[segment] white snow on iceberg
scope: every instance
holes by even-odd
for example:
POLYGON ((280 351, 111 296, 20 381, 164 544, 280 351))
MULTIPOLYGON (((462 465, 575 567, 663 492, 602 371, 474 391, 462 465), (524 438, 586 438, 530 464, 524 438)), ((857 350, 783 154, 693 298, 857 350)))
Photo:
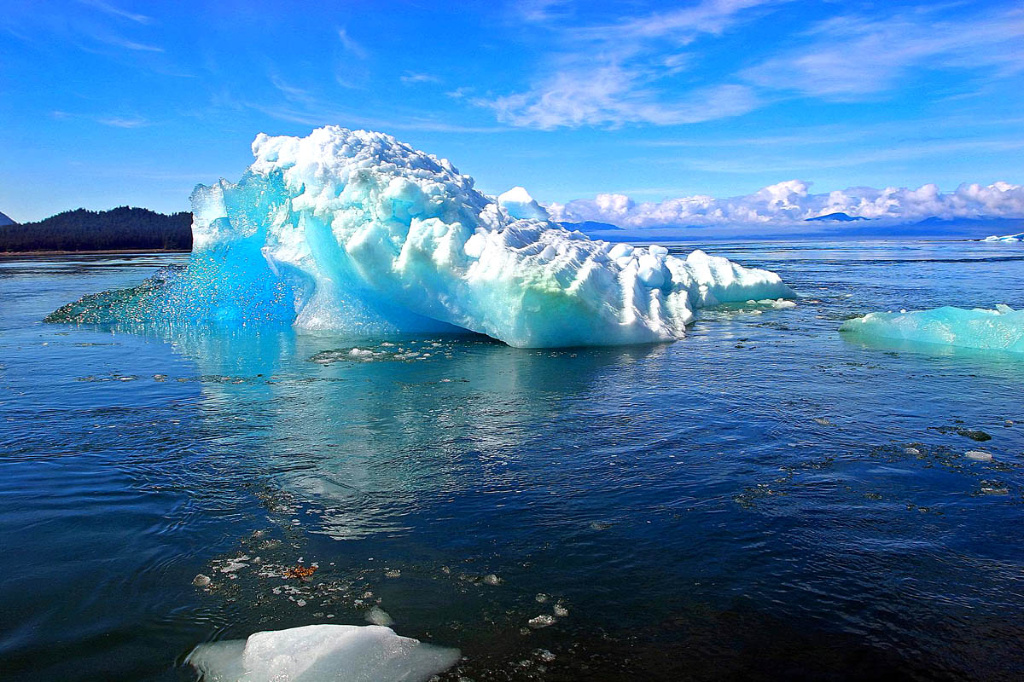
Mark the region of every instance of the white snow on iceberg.
POLYGON ((194 252, 186 272, 131 295, 129 304, 97 297, 64 307, 50 321, 103 321, 104 315, 140 321, 164 319, 237 323, 288 322, 307 329, 327 329, 364 335, 392 331, 416 332, 459 329, 482 333, 519 348, 647 343, 681 339, 697 308, 752 299, 796 297, 777 275, 693 250, 684 260, 657 246, 639 247, 595 241, 546 221, 544 211, 521 187, 508 192, 500 202, 473 189, 473 180, 449 164, 384 134, 330 126, 315 130, 306 138, 258 136, 253 144, 255 161, 237 184, 223 180, 212 186, 198 186, 192 195, 194 252))
POLYGON ((987 350, 999 350, 1024 354, 1024 311, 1017 311, 1005 305, 997 305, 995 309, 963 309, 949 306, 923 311, 892 313, 871 313, 859 318, 848 320, 841 325, 840 331, 871 338, 891 339, 987 350))
POLYGON ((540 220, 545 221, 549 220, 548 211, 544 208, 521 186, 517 186, 498 196, 497 200, 499 205, 514 219, 540 220))
POLYGON ((447 669, 459 659, 459 650, 426 645, 414 639, 397 636, 390 628, 379 626, 329 625, 306 626, 277 631, 257 632, 244 641, 229 641, 200 645, 186 659, 200 674, 203 682, 356 682, 422 682, 447 669))

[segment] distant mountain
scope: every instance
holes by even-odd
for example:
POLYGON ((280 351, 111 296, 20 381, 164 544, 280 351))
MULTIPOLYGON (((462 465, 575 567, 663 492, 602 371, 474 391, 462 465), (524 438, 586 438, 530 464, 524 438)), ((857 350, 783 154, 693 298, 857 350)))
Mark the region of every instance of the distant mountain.
POLYGON ((622 228, 612 224, 593 221, 586 221, 582 222, 561 222, 555 223, 569 230, 578 230, 585 233, 596 231, 621 230, 622 228))
POLYGON ((6 215, 0 212, 0 226, 11 225, 16 223, 6 215))
POLYGON ((166 215, 142 208, 121 207, 99 212, 80 209, 64 212, 38 222, 0 225, 0 252, 55 251, 149 250, 190 250, 192 243, 191 227, 192 215, 186 212, 166 215))
POLYGON ((806 219, 806 222, 832 221, 843 222, 865 221, 869 219, 858 216, 851 216, 843 211, 829 214, 806 219))

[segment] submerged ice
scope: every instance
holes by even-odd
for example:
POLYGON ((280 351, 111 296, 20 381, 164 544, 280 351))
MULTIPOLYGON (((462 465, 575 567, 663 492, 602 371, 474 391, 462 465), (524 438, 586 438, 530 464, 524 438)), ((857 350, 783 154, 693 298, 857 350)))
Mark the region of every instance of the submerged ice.
POLYGON ((839 330, 862 336, 988 350, 1001 350, 1024 354, 1024 311, 1017 311, 1005 305, 997 305, 995 309, 963 309, 949 306, 923 311, 892 313, 870 313, 862 317, 845 321, 839 330))
POLYGON ((474 189, 472 178, 462 174, 447 161, 421 152, 384 134, 330 126, 315 130, 306 138, 258 136, 252 145, 255 160, 239 182, 197 187, 192 196, 194 251, 185 271, 165 274, 134 290, 90 296, 51 315, 53 321, 161 320, 214 321, 241 324, 284 322, 308 329, 327 329, 358 334, 471 330, 522 348, 667 342, 683 336, 697 309, 722 303, 795 297, 775 273, 741 266, 695 249, 684 258, 670 256, 664 246, 639 247, 595 241, 547 221, 547 212, 520 187, 493 199, 474 189))

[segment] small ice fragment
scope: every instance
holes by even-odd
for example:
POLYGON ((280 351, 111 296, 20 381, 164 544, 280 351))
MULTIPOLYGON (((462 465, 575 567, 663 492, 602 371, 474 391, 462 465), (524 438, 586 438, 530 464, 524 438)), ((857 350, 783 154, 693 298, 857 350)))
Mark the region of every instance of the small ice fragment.
POLYGON ((545 603, 549 600, 549 596, 544 593, 538 593, 535 598, 537 603, 545 603))
POLYGON ((197 587, 208 587, 211 583, 211 578, 203 574, 197 574, 193 580, 192 584, 197 587))
POLYGON ((821 417, 817 417, 812 420, 816 423, 822 426, 834 426, 834 423, 829 420, 829 419, 821 417))
POLYGON ((494 574, 488 574, 483 578, 482 582, 487 585, 493 586, 497 586, 502 584, 503 580, 494 574))
POLYGON ((390 578, 397 578, 401 577, 401 571, 397 569, 390 569, 385 571, 385 577, 390 578))
POLYGON ((556 604, 553 610, 553 615, 559 618, 563 618, 568 617, 569 613, 568 609, 564 605, 560 604, 556 604))
POLYGON ((529 627, 536 629, 540 629, 548 627, 555 624, 557 620, 554 615, 543 614, 529 620, 528 623, 529 627))
POLYGON ((913 447, 907 447, 903 449, 905 454, 913 456, 917 456, 921 454, 920 449, 913 447))
POLYGON ((534 655, 542 661, 546 663, 553 662, 556 658, 555 654, 548 650, 544 649, 539 649, 534 652, 534 655))
POLYGON ((976 450, 966 451, 965 456, 969 459, 976 461, 986 462, 990 462, 993 460, 993 456, 990 452, 976 450))
POLYGON ((366 615, 365 618, 370 624, 381 626, 389 626, 395 623, 393 619, 386 611, 375 605, 366 615))

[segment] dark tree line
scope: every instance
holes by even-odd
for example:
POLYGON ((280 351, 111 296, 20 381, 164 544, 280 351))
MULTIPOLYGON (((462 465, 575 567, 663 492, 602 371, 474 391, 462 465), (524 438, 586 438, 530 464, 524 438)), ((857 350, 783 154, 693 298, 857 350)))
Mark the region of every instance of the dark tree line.
POLYGON ((191 250, 192 242, 191 228, 192 214, 187 212, 166 215, 142 208, 119 207, 108 211, 90 211, 83 208, 64 212, 38 222, 0 226, 0 252, 48 251, 150 250, 154 249, 191 250))

